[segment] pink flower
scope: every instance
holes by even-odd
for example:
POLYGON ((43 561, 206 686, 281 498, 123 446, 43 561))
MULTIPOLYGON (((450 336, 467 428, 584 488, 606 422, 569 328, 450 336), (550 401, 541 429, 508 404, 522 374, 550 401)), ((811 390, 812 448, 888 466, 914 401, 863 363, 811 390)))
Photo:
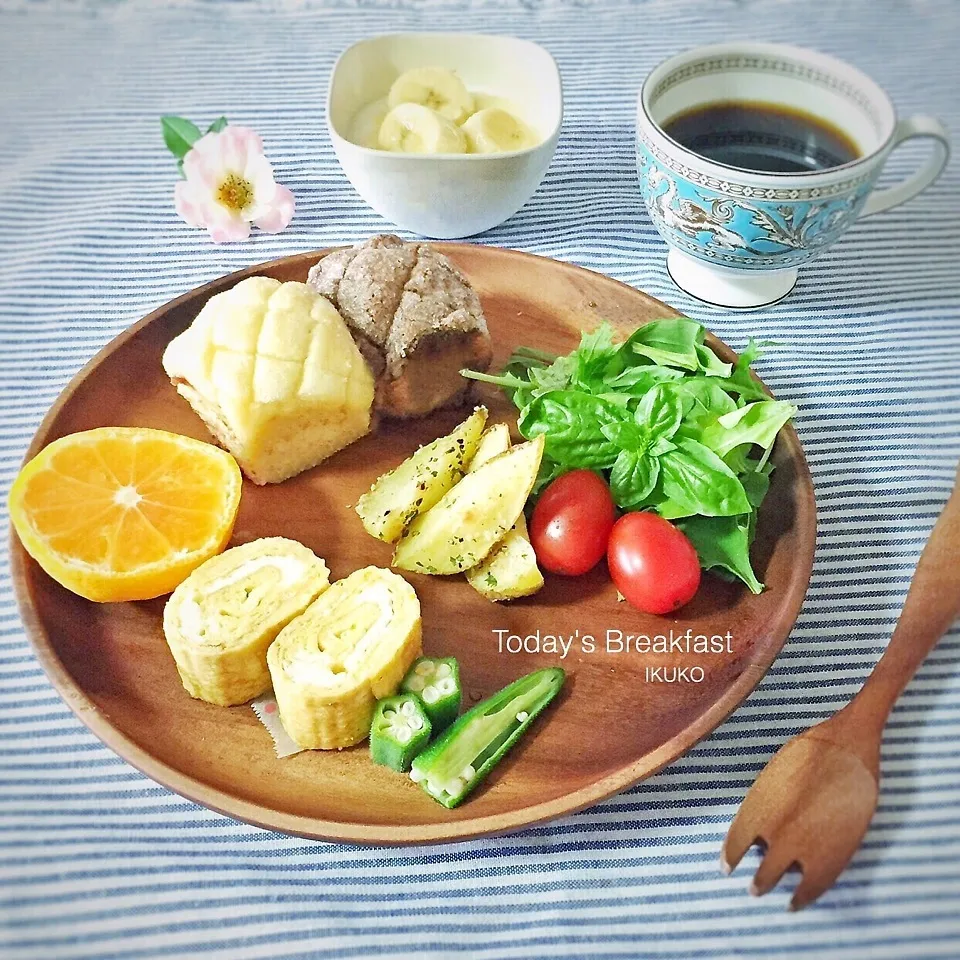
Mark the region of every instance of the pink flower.
POLYGON ((270 234, 280 232, 289 224, 294 212, 294 197, 290 190, 275 182, 271 165, 265 156, 261 139, 252 129, 229 125, 220 132, 208 133, 195 142, 183 160, 185 179, 176 184, 175 201, 178 214, 191 226, 207 228, 214 243, 243 240, 249 236, 251 222, 270 234))

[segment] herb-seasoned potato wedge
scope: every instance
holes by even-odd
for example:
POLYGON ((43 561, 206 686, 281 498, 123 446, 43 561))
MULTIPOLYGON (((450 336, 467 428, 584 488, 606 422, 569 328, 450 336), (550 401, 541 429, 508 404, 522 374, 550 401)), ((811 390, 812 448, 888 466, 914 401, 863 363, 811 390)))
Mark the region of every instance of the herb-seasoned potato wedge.
POLYGON ((450 574, 461 572, 480 563, 519 518, 536 477, 543 452, 543 437, 539 436, 492 459, 467 475, 434 506, 411 523, 397 544, 392 564, 397 568, 421 573, 450 574))
POLYGON ((495 601, 512 599, 533 594, 540 590, 544 583, 544 578, 537 565, 536 556, 528 537, 525 519, 522 513, 515 524, 494 547, 484 560, 478 565, 465 571, 466 579, 475 590, 488 599, 495 601))
MULTIPOLYGON (((544 584, 543 577, 537 565, 535 553, 529 541, 525 518, 522 512, 514 525, 492 549, 480 564, 465 571, 466 579, 480 594, 493 601, 511 599, 536 593, 544 584)), ((481 439, 480 444, 468 471, 473 472, 488 460, 510 449, 511 444, 508 426, 499 423, 487 427, 481 439)))
POLYGON ((396 468, 376 480, 369 491, 361 496, 355 508, 367 532, 378 539, 392 543, 397 541, 408 524, 435 504, 460 480, 477 449, 487 418, 487 408, 479 407, 450 433, 422 447, 396 468))
POLYGON ((511 446, 509 427, 503 423, 497 423, 485 428, 476 451, 469 465, 467 473, 472 472, 484 463, 496 456, 509 450, 511 446))

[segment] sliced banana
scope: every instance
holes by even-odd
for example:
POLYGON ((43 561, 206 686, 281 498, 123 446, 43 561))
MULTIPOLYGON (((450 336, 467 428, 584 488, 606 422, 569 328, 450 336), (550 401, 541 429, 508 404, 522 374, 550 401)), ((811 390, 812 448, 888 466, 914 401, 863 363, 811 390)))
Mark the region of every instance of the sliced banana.
POLYGON ((535 145, 536 140, 529 128, 519 119, 507 111, 497 107, 490 107, 481 110, 469 117, 462 127, 468 141, 470 152, 486 154, 522 150, 535 145))
POLYGON ((378 142, 379 130, 390 108, 385 97, 363 106, 355 115, 350 126, 350 141, 358 145, 374 149, 378 148, 378 142))
POLYGON ((401 74, 391 87, 388 96, 388 103, 391 108, 407 103, 419 104, 435 111, 455 124, 460 123, 475 111, 473 98, 461 80, 450 70, 438 67, 424 67, 408 70, 401 74))
POLYGON ((482 91, 472 91, 474 103, 474 112, 494 107, 502 109, 517 116, 519 112, 513 102, 505 97, 482 91))
POLYGON ((401 103, 391 109, 384 119, 378 135, 378 145, 382 149, 394 152, 432 154, 447 154, 466 153, 467 143, 464 132, 450 120, 429 107, 414 103, 401 103))

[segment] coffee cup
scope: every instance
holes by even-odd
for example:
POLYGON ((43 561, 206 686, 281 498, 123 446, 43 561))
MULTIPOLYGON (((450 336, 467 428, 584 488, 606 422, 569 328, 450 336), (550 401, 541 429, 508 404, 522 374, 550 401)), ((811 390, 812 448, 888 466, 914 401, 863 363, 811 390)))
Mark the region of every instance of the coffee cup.
POLYGON ((948 160, 949 146, 945 127, 932 116, 915 115, 900 121, 887 94, 860 70, 831 56, 787 45, 760 43, 727 43, 696 48, 664 61, 647 76, 638 99, 636 149, 641 192, 652 220, 670 248, 666 265, 677 286, 705 302, 730 308, 752 308, 775 302, 788 294, 796 283, 798 267, 835 243, 856 219, 888 209, 917 195, 937 178, 948 160), (933 150, 917 170, 897 185, 876 191, 873 187, 889 155, 900 143, 915 137, 930 138, 933 150))

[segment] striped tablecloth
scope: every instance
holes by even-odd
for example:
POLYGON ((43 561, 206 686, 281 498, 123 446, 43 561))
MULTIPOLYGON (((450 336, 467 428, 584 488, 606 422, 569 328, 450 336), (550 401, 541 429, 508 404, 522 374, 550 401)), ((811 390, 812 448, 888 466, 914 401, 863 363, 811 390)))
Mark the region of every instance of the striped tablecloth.
MULTIPOLYGON (((18 619, 5 555, 0 590, 0 955, 13 960, 75 958, 455 957, 890 958, 960 958, 960 636, 955 629, 930 656, 893 715, 884 741, 882 800, 865 843, 835 889, 802 915, 785 912, 790 883, 758 902, 746 893, 754 852, 732 879, 718 872, 718 845, 748 785, 784 739, 832 713, 854 693, 885 647, 921 547, 949 491, 960 448, 960 170, 955 163, 921 198, 856 226, 844 241, 803 272, 796 292, 781 305, 747 315, 712 311, 678 293, 665 274, 664 248, 640 203, 633 162, 633 100, 646 72, 664 56, 698 43, 745 37, 809 45, 851 60, 886 87, 902 112, 933 111, 960 132, 960 7, 948 0, 559 2, 234 2, 0 2, 0 476, 4 497, 29 439, 58 392, 97 349, 146 312, 202 282, 261 260, 364 237, 387 226, 356 197, 335 162, 323 123, 327 75, 338 51, 360 37, 395 30, 442 29, 513 33, 546 44, 563 71, 567 108, 559 149, 541 189, 518 215, 477 242, 510 246, 578 263, 642 288, 701 319, 736 348, 754 333, 778 342, 759 370, 778 395, 800 404, 797 425, 815 477, 821 524, 813 579, 801 617, 777 662, 752 697, 709 738, 658 776, 581 814, 502 839, 394 851, 322 844, 275 835, 231 821, 169 793, 123 763, 79 724, 46 681, 18 619), (222 113, 261 132, 279 176, 297 194, 297 216, 287 232, 217 248, 177 219, 171 202, 175 172, 160 140, 158 118, 164 112, 210 120, 222 113)), ((901 175, 919 155, 906 150, 889 163, 901 175)))

